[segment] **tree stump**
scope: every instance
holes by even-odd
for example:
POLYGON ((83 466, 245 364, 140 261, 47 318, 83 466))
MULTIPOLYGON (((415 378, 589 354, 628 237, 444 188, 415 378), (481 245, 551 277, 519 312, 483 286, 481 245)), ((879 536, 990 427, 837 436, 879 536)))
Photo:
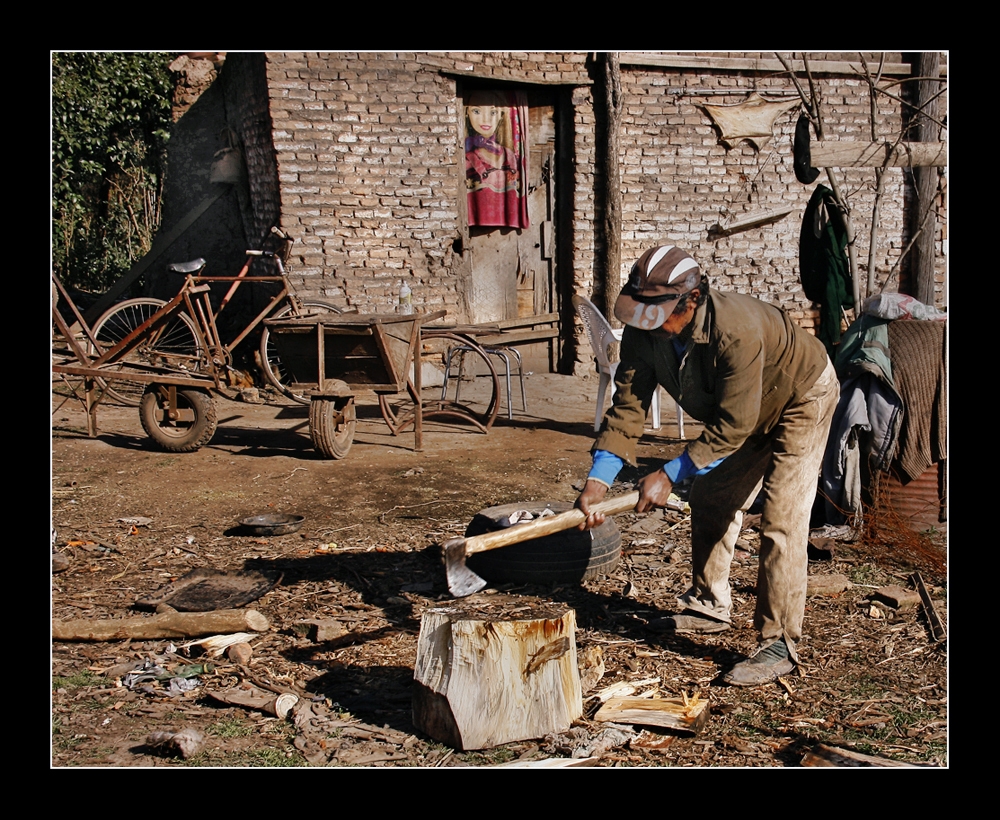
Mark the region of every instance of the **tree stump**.
POLYGON ((567 731, 574 720, 582 715, 582 698, 575 639, 575 610, 556 606, 524 606, 524 599, 515 599, 519 617, 510 618, 509 608, 492 601, 488 611, 468 601, 424 612, 417 648, 412 723, 429 736, 458 750, 484 749, 507 743, 567 731))

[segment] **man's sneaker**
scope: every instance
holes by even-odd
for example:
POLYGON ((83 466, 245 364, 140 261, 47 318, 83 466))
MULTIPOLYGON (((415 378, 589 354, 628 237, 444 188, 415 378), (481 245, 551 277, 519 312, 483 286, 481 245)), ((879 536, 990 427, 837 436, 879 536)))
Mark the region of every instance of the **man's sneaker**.
POLYGON ((733 667, 723 678, 726 683, 736 686, 755 686, 775 680, 780 676, 788 674, 796 667, 790 656, 788 648, 783 639, 779 639, 733 667))
POLYGON ((730 624, 725 622, 716 620, 690 611, 654 620, 650 622, 648 626, 652 631, 663 633, 712 634, 722 632, 730 629, 730 624))

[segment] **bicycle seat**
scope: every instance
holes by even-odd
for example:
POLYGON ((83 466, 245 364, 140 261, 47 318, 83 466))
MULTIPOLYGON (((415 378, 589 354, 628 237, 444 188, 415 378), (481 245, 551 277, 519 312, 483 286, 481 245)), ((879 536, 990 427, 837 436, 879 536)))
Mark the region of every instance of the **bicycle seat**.
POLYGON ((174 263, 167 266, 167 270, 171 272, 186 275, 196 273, 205 267, 207 263, 203 258, 198 258, 194 260, 186 262, 174 263))

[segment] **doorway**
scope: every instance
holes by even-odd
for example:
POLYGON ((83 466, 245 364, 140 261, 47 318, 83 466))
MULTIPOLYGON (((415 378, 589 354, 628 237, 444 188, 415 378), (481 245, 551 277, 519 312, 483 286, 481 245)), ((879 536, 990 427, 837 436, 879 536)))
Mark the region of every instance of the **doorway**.
MULTIPOLYGON (((524 104, 520 110, 526 125, 524 144, 527 148, 524 167, 526 176, 521 189, 527 203, 520 203, 527 215, 527 226, 472 224, 478 219, 475 204, 470 198, 463 202, 466 238, 465 253, 466 273, 465 306, 469 321, 476 324, 529 318, 559 312, 556 261, 556 93, 554 89, 530 87, 517 89, 476 87, 461 90, 462 138, 469 150, 468 138, 478 126, 484 135, 494 127, 492 123, 481 126, 468 116, 481 100, 493 101, 491 94, 512 96, 515 91, 524 104)), ((526 346, 524 353, 550 355, 545 344, 526 346)), ((466 170, 466 193, 473 189, 476 171, 466 170)), ((467 160, 466 167, 470 168, 474 160, 467 160)), ((514 165, 509 159, 504 166, 514 165)))

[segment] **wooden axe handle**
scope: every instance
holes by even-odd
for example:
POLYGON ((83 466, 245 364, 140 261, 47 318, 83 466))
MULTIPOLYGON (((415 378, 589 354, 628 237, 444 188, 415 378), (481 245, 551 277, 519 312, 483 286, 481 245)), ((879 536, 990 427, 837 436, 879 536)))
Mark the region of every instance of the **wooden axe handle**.
MULTIPOLYGON (((500 530, 466 538, 465 543, 465 554, 469 555, 519 543, 536 538, 567 530, 577 526, 587 518, 582 512, 576 508, 551 516, 546 516, 500 530)), ((593 506, 590 511, 611 515, 627 511, 635 507, 639 499, 639 491, 634 491, 625 495, 605 500, 593 506)))

